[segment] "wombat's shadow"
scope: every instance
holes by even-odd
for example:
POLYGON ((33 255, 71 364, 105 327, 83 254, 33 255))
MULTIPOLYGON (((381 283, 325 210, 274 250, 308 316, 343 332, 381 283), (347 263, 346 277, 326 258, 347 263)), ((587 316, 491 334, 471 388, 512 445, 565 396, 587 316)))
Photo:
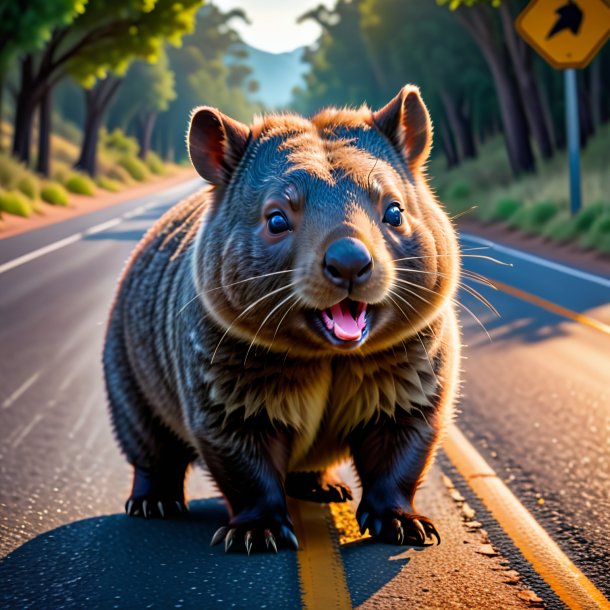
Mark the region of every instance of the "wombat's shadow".
MULTIPOLYGON (((249 558, 245 552, 224 553, 222 546, 210 547, 209 542, 215 530, 226 523, 227 516, 225 507, 220 498, 191 502, 188 516, 174 520, 137 519, 118 514, 87 519, 66 525, 40 535, 24 544, 0 562, 0 607, 4 609, 91 608, 299 608, 301 604, 297 556, 293 551, 281 549, 278 555, 265 552, 252 553, 249 558)), ((396 547, 387 545, 357 545, 342 550, 353 604, 360 604, 398 574, 408 560, 390 561, 396 554, 396 547), (351 566, 359 572, 351 576, 351 566)))

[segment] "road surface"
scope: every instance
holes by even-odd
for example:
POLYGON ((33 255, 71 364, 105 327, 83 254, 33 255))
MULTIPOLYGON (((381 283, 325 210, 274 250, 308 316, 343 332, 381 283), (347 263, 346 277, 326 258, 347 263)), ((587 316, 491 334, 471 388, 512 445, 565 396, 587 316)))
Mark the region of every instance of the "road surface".
MULTIPOLYGON (((279 563, 261 555, 255 564, 238 555, 228 563, 206 544, 224 509, 214 500, 215 490, 201 473, 189 478, 188 496, 196 499, 192 518, 203 523, 195 535, 188 523, 141 522, 118 515, 129 490, 130 471, 115 445, 107 418, 100 359, 105 322, 118 276, 128 255, 148 227, 162 212, 197 185, 190 183, 146 200, 130 202, 0 242, 0 556, 11 554, 0 566, 11 597, 22 584, 27 565, 45 576, 36 583, 29 578, 19 606, 46 607, 60 599, 69 607, 80 607, 87 596, 107 607, 133 607, 137 600, 158 604, 171 598, 175 607, 197 607, 202 595, 224 607, 292 607, 299 600, 295 560, 285 553, 279 563)), ((610 280, 555 267, 508 250, 489 249, 475 237, 464 236, 465 267, 521 291, 519 297, 472 283, 502 313, 498 319, 464 291, 459 300, 479 318, 491 336, 491 341, 465 308, 462 317, 466 342, 465 379, 459 426, 566 553, 608 597, 610 590, 607 568, 610 560, 609 438, 610 422, 610 336, 591 326, 555 314, 523 297, 531 294, 610 325, 610 280), (492 255, 514 266, 501 266, 474 256, 492 255)), ((422 552, 369 545, 345 545, 341 551, 351 603, 364 607, 391 607, 399 598, 414 607, 527 607, 499 576, 514 565, 520 568, 523 586, 541 593, 549 607, 562 607, 555 596, 517 554, 496 523, 483 523, 507 558, 478 555, 481 533, 464 530, 459 511, 441 480, 440 467, 435 467, 422 494, 423 509, 444 516, 445 539, 442 546, 422 552)), ((439 464, 472 503, 477 503, 443 455, 439 464)))

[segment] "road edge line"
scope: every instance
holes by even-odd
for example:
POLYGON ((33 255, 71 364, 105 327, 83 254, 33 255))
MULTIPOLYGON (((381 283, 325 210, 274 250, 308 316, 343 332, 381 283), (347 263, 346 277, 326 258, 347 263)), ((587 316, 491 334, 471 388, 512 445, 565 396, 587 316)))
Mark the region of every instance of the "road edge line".
POLYGON ((352 610, 351 598, 338 543, 331 535, 332 513, 327 505, 289 499, 288 504, 300 545, 297 555, 303 607, 307 610, 318 610, 324 608, 332 608, 336 610, 352 610))
POLYGON ((509 489, 456 425, 452 424, 449 428, 443 447, 447 456, 467 483, 483 503, 533 568, 553 590, 562 601, 570 608, 610 608, 610 602, 564 553, 555 542, 509 489))

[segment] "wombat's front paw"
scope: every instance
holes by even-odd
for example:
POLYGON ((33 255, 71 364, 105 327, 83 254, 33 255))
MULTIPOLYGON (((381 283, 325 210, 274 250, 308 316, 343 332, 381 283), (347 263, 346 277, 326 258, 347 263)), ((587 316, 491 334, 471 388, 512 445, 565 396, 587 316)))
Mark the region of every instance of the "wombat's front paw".
POLYGON ((332 502, 345 502, 353 498, 352 493, 348 485, 321 472, 294 472, 287 475, 285 484, 286 494, 294 498, 315 502, 327 503, 332 502))
POLYGON ((125 512, 130 516, 143 516, 144 518, 155 517, 159 517, 164 518, 179 515, 188 511, 187 507, 182 499, 173 498, 148 496, 131 496, 127 501, 125 505, 125 512))
MULTIPOLYGON (((298 551, 299 544, 293 530, 292 525, 287 518, 282 523, 278 523, 277 519, 269 518, 261 518, 232 526, 224 526, 218 529, 213 536, 210 545, 220 544, 224 539, 225 551, 245 549, 249 556, 252 549, 278 552, 278 544, 283 544, 298 551)), ((240 521, 238 517, 232 521, 240 521)))
POLYGON ((402 545, 424 546, 428 538, 435 538, 438 545, 441 541, 440 535, 432 521, 427 517, 414 513, 401 510, 391 509, 383 511, 376 511, 362 503, 357 512, 357 519, 360 527, 360 531, 364 534, 367 529, 372 536, 385 541, 402 545))

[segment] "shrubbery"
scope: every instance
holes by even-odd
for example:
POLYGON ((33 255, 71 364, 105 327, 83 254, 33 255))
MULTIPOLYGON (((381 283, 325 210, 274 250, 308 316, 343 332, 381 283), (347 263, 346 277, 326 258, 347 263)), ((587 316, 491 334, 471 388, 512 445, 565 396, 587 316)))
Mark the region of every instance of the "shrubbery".
POLYGON ((153 174, 157 175, 161 175, 165 173, 165 166, 162 160, 157 154, 150 150, 146 157, 146 164, 148 168, 153 174))
POLYGON ((605 212, 600 214, 599 218, 593 223, 588 231, 583 235, 579 241, 580 245, 585 248, 594 248, 605 253, 610 253, 610 212, 605 212))
POLYGON ((518 209, 522 207, 522 203, 515 199, 507 198, 500 198, 492 205, 481 208, 477 214, 479 219, 485 222, 507 221, 512 216, 516 213, 518 209))
POLYGON ((29 199, 34 200, 38 199, 40 194, 39 189, 39 185, 38 180, 34 177, 25 173, 17 182, 16 187, 22 194, 26 195, 29 199))
POLYGON ((549 202, 538 202, 531 206, 519 208, 509 219, 507 225, 511 228, 516 228, 532 235, 540 235, 544 227, 558 212, 559 208, 555 203, 549 202))
POLYGON ((118 160, 119 166, 126 170, 133 179, 139 182, 145 181, 149 174, 146 164, 137 157, 127 155, 118 160))
POLYGON ((73 172, 64 183, 67 190, 72 193, 90 196, 94 196, 96 191, 94 182, 87 176, 73 172))
POLYGON ((46 202, 54 205, 65 206, 68 204, 68 194, 62 185, 56 182, 48 182, 42 187, 40 195, 41 199, 46 202))
POLYGON ((97 185, 104 190, 111 192, 117 192, 121 190, 121 183, 118 181, 113 179, 106 176, 100 176, 96 181, 97 185))
POLYGON ((33 210, 31 204, 25 195, 18 191, 8 191, 0 193, 0 211, 24 217, 29 217, 33 210))

